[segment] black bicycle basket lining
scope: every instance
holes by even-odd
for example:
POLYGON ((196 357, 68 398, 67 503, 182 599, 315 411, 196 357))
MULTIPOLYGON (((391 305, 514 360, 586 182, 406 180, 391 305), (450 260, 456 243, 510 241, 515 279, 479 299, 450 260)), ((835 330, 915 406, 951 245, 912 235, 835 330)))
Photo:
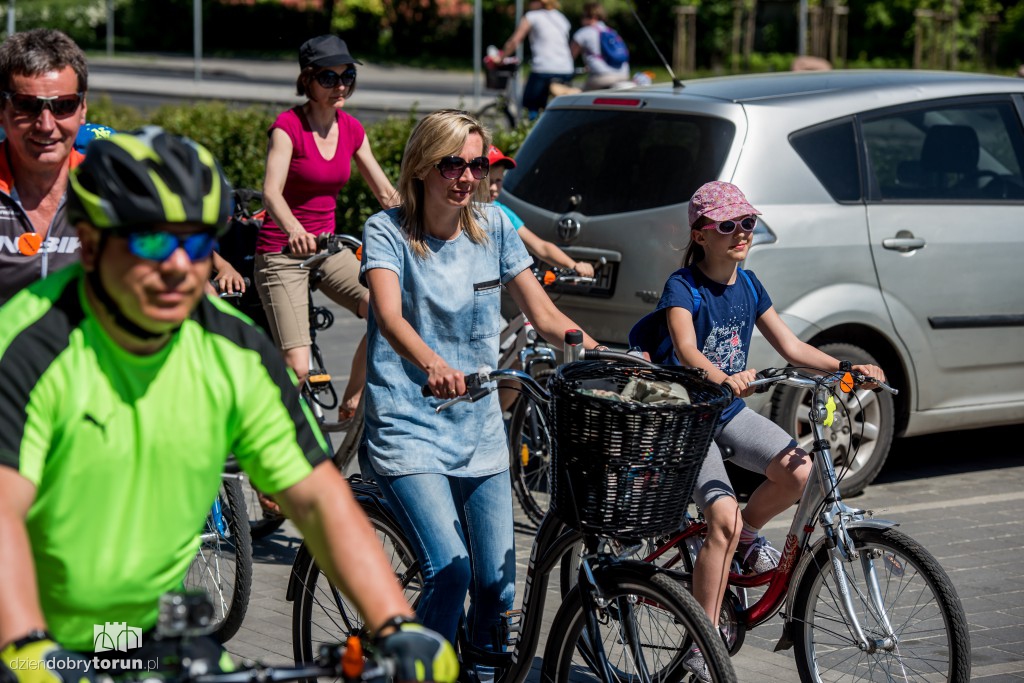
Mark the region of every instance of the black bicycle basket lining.
POLYGON ((693 369, 678 367, 643 368, 623 363, 587 361, 560 367, 549 383, 554 438, 552 461, 554 471, 551 510, 569 526, 584 532, 610 536, 651 536, 669 532, 679 527, 720 415, 730 400, 728 393, 693 369), (679 383, 690 393, 690 405, 651 404, 616 401, 581 393, 579 388, 600 382, 620 393, 632 376, 679 383))

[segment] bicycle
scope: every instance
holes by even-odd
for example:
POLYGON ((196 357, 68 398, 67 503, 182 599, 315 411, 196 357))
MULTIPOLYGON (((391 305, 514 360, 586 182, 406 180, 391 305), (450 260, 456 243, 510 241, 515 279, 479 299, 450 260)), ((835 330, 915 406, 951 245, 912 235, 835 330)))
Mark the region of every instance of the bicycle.
MULTIPOLYGON (((548 422, 543 408, 532 401, 527 394, 521 393, 509 408, 508 431, 510 470, 514 493, 523 511, 533 523, 540 524, 549 506, 551 487, 550 455, 552 446, 548 422)), ((500 343, 498 368, 503 369, 517 366, 545 386, 557 366, 557 355, 554 349, 541 340, 524 314, 520 313, 511 319, 500 343)), ((570 269, 554 268, 546 270, 534 266, 533 273, 543 285, 556 291, 563 285, 582 288, 596 284, 599 277, 581 277, 570 269)), ((604 262, 597 263, 598 275, 604 262)))
POLYGON ((503 57, 495 46, 490 46, 483 62, 486 88, 497 92, 495 99, 480 109, 475 115, 476 119, 488 129, 494 131, 502 128, 515 129, 520 118, 516 77, 520 64, 519 59, 514 56, 503 57))
MULTIPOLYGON (((941 680, 963 682, 970 680, 970 640, 965 613, 950 579, 932 555, 908 535, 896 529, 897 523, 873 518, 869 512, 844 505, 825 430, 838 418, 837 393, 848 394, 856 400, 858 388, 869 382, 895 395, 896 390, 874 379, 853 373, 846 361, 838 373, 794 368, 763 370, 752 384, 760 391, 778 383, 812 392, 808 421, 814 433, 811 452, 814 465, 790 527, 777 569, 758 575, 744 575, 734 561, 719 622, 722 638, 731 655, 740 650, 746 631, 764 623, 783 609, 784 632, 775 650, 794 648, 801 681, 860 680, 941 680), (748 589, 765 588, 760 598, 748 605, 748 589), (812 543, 811 536, 819 526, 823 535, 812 543)), ((702 517, 687 514, 679 531, 649 540, 637 556, 669 570, 684 585, 690 587, 694 561, 707 527, 702 517)), ((568 557, 562 573, 563 591, 571 588, 574 558, 568 557)))
MULTIPOLYGON (((323 354, 317 341, 317 333, 330 328, 334 322, 334 315, 327 307, 314 304, 313 295, 324 275, 320 267, 328 258, 348 248, 358 255, 362 243, 358 238, 343 234, 322 234, 317 239, 317 251, 296 266, 310 270, 308 292, 310 347, 310 363, 308 376, 300 388, 300 393, 309 406, 334 456, 335 465, 343 471, 355 453, 362 437, 363 425, 361 400, 352 420, 346 425, 327 419, 326 413, 338 409, 339 398, 323 358, 323 354), (333 449, 330 434, 345 431, 345 435, 337 450, 333 449)), ((262 538, 277 530, 286 521, 283 516, 260 502, 260 494, 250 486, 250 501, 255 503, 252 509, 261 513, 258 518, 250 517, 252 538, 262 538)))
POLYGON ((285 683, 293 681, 312 683, 321 678, 353 683, 388 683, 394 679, 395 664, 393 660, 368 651, 359 638, 348 638, 344 645, 337 643, 323 645, 311 662, 301 666, 271 666, 258 662, 246 662, 232 671, 220 671, 220 652, 212 650, 201 637, 209 632, 213 607, 206 594, 191 592, 166 594, 161 597, 158 619, 153 639, 132 654, 139 666, 157 667, 111 674, 94 663, 96 680, 102 683, 151 683, 158 680, 167 683, 285 683))
POLYGON ((221 643, 227 642, 238 632, 244 620, 251 591, 253 567, 252 545, 241 478, 237 473, 237 467, 229 464, 222 476, 223 481, 220 491, 211 508, 200 536, 200 546, 183 582, 186 588, 203 590, 213 598, 212 636, 221 643))
MULTIPOLYGON (((489 46, 486 55, 483 59, 486 89, 496 92, 495 99, 478 110, 474 117, 489 130, 496 131, 504 128, 515 130, 524 121, 519 98, 517 74, 521 65, 518 58, 511 55, 505 56, 494 46, 489 46)), ((549 98, 581 92, 580 88, 576 87, 570 82, 555 80, 549 86, 549 98)), ((573 78, 586 74, 585 69, 575 68, 573 78)))
MULTIPOLYGON (((646 468, 635 453, 613 452, 603 482, 569 476, 581 463, 570 451, 585 453, 587 462, 601 460, 588 448, 570 448, 573 425, 582 412, 568 404, 579 373, 593 373, 625 383, 630 376, 686 378, 699 405, 687 419, 696 419, 696 412, 717 414, 724 405, 724 392, 694 375, 658 368, 623 353, 586 351, 566 357, 620 361, 618 365, 591 361, 562 366, 552 379, 550 392, 522 370, 484 370, 466 375, 468 393, 438 405, 438 412, 463 401, 474 402, 496 390, 495 380, 513 379, 540 404, 553 400, 554 434, 562 440, 565 461, 554 460, 565 463, 566 476, 555 477, 555 504, 538 528, 531 553, 521 608, 505 613, 496 641, 512 650, 491 653, 470 645, 460 629, 458 647, 464 663, 494 667, 498 683, 521 683, 529 672, 538 646, 549 577, 569 548, 582 538, 589 550, 580 568, 578 586, 558 608, 544 653, 542 680, 563 683, 583 668, 591 668, 604 683, 679 680, 682 659, 694 644, 706 650, 714 681, 736 681, 725 647, 695 600, 658 566, 623 558, 631 552, 630 537, 648 528, 666 528, 655 487, 670 478, 678 485, 692 484, 710 439, 710 432, 687 441, 686 462, 667 475, 661 462, 646 468), (587 499, 580 510, 569 511, 574 501, 587 499)), ((308 661, 318 640, 336 638, 339 632, 362 633, 362 623, 353 607, 322 574, 303 545, 293 565, 287 593, 293 605, 293 647, 297 664, 308 661)), ((352 477, 351 486, 391 559, 398 579, 414 607, 422 582, 418 562, 403 532, 375 484, 352 477)), ((667 528, 678 526, 678 515, 668 514, 667 528)))

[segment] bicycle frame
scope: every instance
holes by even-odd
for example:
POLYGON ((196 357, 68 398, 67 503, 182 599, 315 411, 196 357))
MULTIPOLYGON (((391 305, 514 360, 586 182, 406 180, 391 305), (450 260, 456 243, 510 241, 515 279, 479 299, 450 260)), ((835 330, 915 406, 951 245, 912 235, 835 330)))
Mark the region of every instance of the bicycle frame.
MULTIPOLYGON (((848 532, 850 528, 869 526, 880 528, 896 526, 896 522, 870 519, 870 512, 851 508, 842 502, 828 440, 824 438, 823 427, 836 407, 830 400, 829 380, 836 380, 835 374, 821 378, 787 377, 785 382, 810 389, 813 393, 812 406, 809 416, 814 439, 811 457, 813 466, 788 532, 777 569, 757 575, 743 575, 730 571, 727 585, 742 589, 767 586, 765 593, 753 604, 736 611, 737 622, 746 629, 756 627, 771 618, 790 600, 804 568, 819 546, 824 543, 830 545, 830 557, 840 589, 842 609, 846 620, 860 647, 866 652, 885 645, 867 638, 854 609, 841 565, 853 559, 850 549, 854 546, 848 532), (811 545, 810 539, 819 524, 823 531, 823 537, 811 545)), ((700 537, 706 532, 707 524, 702 521, 692 523, 646 557, 645 561, 654 562, 673 549, 685 550, 687 540, 700 537)), ((873 607, 888 623, 878 584, 869 560, 861 557, 866 573, 869 577, 869 593, 873 607)), ((785 633, 776 649, 782 649, 792 645, 785 633)), ((774 382, 776 378, 753 381, 751 385, 774 382)), ((786 623, 791 622, 791 616, 786 616, 786 623)))

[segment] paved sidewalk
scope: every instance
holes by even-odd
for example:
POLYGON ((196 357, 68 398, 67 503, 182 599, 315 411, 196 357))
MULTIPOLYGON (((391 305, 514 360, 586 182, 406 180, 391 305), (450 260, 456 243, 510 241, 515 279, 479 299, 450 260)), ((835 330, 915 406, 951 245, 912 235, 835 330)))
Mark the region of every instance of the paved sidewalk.
MULTIPOLYGON (((201 61, 202 79, 195 80, 195 64, 191 57, 171 55, 126 55, 117 57, 89 56, 89 92, 96 94, 131 94, 182 100, 219 100, 231 102, 288 106, 304 101, 295 92, 295 82, 299 72, 297 62, 276 60, 205 59, 201 61)), ((365 64, 359 67, 358 85, 350 106, 353 111, 371 111, 378 114, 404 115, 411 111, 425 112, 443 108, 467 108, 476 110, 494 98, 484 90, 478 105, 474 99, 474 81, 472 71, 458 72, 365 64)))

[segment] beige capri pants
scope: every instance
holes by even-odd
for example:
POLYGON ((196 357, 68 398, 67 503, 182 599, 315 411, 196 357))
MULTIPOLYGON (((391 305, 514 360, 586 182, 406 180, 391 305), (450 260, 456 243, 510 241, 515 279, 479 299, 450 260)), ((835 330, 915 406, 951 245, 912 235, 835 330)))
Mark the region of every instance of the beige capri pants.
MULTIPOLYGON (((298 266, 308 256, 298 256, 291 254, 265 253, 256 255, 254 276, 259 295, 275 342, 282 351, 311 345, 309 329, 309 270, 298 266)), ((358 282, 360 263, 351 250, 345 249, 325 260, 320 267, 324 274, 317 287, 333 301, 357 315, 360 302, 369 291, 358 282)))

